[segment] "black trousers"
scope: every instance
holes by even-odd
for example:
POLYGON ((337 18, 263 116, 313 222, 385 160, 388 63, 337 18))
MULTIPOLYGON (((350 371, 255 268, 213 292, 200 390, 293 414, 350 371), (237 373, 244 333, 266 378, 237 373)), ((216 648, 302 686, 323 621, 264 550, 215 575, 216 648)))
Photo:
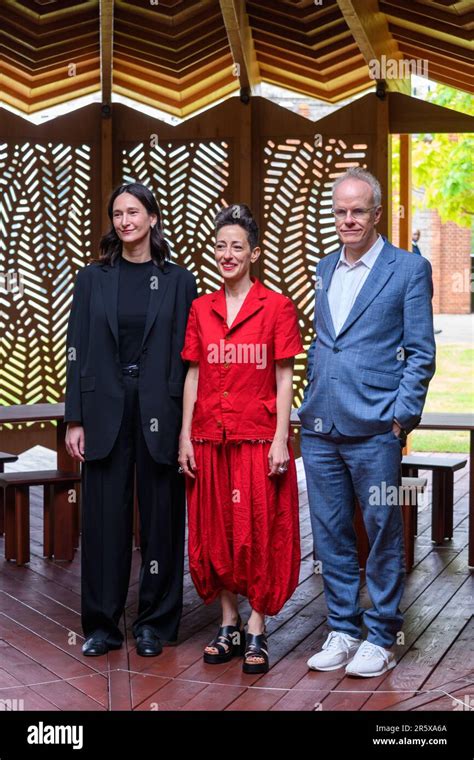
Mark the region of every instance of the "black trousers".
POLYGON ((83 463, 82 554, 82 624, 85 637, 97 633, 111 643, 122 643, 123 637, 118 625, 125 606, 130 576, 133 531, 133 488, 135 466, 140 518, 140 537, 142 561, 140 573, 138 615, 133 624, 133 633, 135 637, 142 626, 151 627, 163 641, 176 642, 182 609, 185 519, 185 489, 183 476, 178 474, 177 467, 157 464, 150 455, 142 431, 138 395, 138 378, 124 375, 125 399, 123 418, 117 439, 107 458, 83 463))

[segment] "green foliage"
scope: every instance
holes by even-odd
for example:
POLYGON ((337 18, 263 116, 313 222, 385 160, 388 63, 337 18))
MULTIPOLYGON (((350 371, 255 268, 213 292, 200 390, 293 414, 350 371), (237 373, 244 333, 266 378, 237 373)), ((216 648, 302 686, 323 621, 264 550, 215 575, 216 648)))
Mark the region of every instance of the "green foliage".
MULTIPOLYGON (((437 210, 443 223, 451 220, 458 225, 470 228, 474 218, 474 199, 472 191, 474 176, 474 133, 454 134, 428 134, 413 135, 412 146, 412 180, 413 186, 424 190, 423 206, 437 210)), ((474 98, 469 94, 444 85, 438 85, 428 95, 428 100, 433 103, 474 116, 474 98)), ((394 197, 399 193, 399 140, 395 139, 393 143, 392 156, 393 188, 394 197)))

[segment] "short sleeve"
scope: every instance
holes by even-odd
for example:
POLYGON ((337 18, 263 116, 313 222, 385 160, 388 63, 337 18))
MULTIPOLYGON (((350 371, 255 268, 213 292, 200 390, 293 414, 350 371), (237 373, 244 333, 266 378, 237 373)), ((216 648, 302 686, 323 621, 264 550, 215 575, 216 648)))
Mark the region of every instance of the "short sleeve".
POLYGON ((187 323, 183 350, 181 352, 181 358, 185 361, 198 362, 200 358, 199 346, 199 342, 196 313, 193 302, 191 306, 187 323))
POLYGON ((284 297, 283 303, 278 313, 277 318, 274 335, 274 359, 277 360, 294 357, 304 351, 301 340, 296 309, 292 301, 288 298, 284 297))

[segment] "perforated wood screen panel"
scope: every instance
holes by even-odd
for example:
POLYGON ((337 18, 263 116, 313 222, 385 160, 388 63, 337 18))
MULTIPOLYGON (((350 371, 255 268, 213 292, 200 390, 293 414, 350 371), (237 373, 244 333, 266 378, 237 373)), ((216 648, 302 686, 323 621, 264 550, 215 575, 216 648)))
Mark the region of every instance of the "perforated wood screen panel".
MULTIPOLYGON (((234 202, 249 203, 260 225, 262 253, 256 272, 267 286, 290 296, 298 309, 300 325, 306 348, 312 337, 315 267, 320 258, 337 249, 338 243, 331 214, 331 189, 335 178, 351 165, 373 166, 373 134, 370 138, 373 105, 353 104, 336 116, 314 124, 257 97, 250 113, 237 101, 225 103, 175 128, 117 105, 113 130, 113 183, 135 180, 145 183, 156 194, 161 208, 165 235, 171 246, 174 260, 195 273, 200 293, 211 292, 220 286, 213 255, 215 213, 234 202), (357 123, 361 134, 348 136, 351 123, 357 123), (160 134, 156 144, 151 138, 156 131, 160 134)), ((62 400, 64 393, 65 371, 65 338, 73 285, 78 269, 98 253, 97 247, 108 187, 100 173, 100 114, 91 107, 78 122, 77 114, 38 128, 11 119, 10 130, 0 148, 0 405, 62 400)), ((299 405, 304 385, 305 355, 295 362, 295 405, 299 405)))
POLYGON ((164 233, 171 247, 173 260, 190 270, 196 276, 200 293, 212 292, 220 286, 220 280, 216 270, 213 248, 214 244, 214 218, 218 211, 233 202, 230 183, 231 165, 230 142, 223 140, 191 140, 186 142, 160 141, 157 146, 142 142, 132 145, 122 145, 122 182, 140 181, 154 192, 160 206, 164 233))
MULTIPOLYGON (((312 324, 314 311, 315 271, 319 259, 337 250, 340 246, 332 214, 332 187, 336 178, 351 166, 367 167, 368 144, 360 139, 326 137, 317 134, 314 140, 303 138, 269 139, 262 144, 263 178, 261 213, 261 236, 263 252, 261 275, 265 285, 292 298, 298 310, 300 327, 306 349, 314 335, 312 324)), ((295 361, 295 404, 299 405, 302 398, 306 363, 304 355, 295 361)))
POLYGON ((89 144, 72 145, 65 142, 8 141, 0 144, 0 364, 0 405, 42 402, 57 402, 63 398, 65 375, 65 339, 73 285, 77 271, 91 255, 92 237, 92 150, 89 144))

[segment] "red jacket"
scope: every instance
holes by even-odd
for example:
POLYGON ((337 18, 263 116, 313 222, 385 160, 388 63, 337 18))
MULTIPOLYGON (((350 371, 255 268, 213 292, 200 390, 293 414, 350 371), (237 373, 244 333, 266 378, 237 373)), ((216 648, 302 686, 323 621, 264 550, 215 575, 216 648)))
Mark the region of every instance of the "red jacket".
POLYGON ((290 299, 263 286, 259 280, 252 277, 253 284, 230 328, 226 324, 226 304, 224 286, 214 293, 202 296, 193 302, 188 320, 184 347, 181 356, 185 361, 199 362, 199 377, 197 397, 194 409, 191 435, 193 439, 222 441, 224 436, 230 440, 255 440, 272 439, 276 429, 276 385, 275 360, 293 357, 303 351, 298 325, 296 309, 290 299))

